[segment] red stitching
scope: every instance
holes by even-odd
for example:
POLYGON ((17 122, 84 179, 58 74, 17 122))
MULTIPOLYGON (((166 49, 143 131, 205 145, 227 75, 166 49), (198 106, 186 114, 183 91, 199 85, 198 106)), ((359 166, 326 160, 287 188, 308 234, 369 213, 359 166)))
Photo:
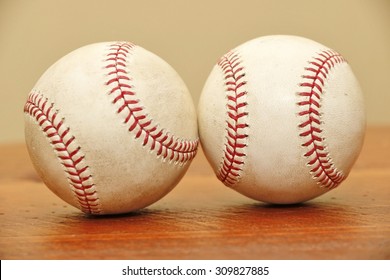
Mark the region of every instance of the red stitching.
POLYGON ((128 76, 127 65, 127 58, 130 54, 131 50, 136 47, 134 44, 126 43, 115 43, 110 46, 105 60, 108 64, 106 66, 108 78, 106 85, 110 87, 108 94, 114 96, 112 103, 118 106, 117 113, 125 112, 124 124, 129 124, 128 131, 135 133, 135 138, 141 138, 143 146, 149 145, 150 150, 156 150, 158 156, 173 162, 183 164, 193 159, 196 154, 198 145, 198 140, 192 141, 179 139, 155 125, 145 112, 144 108, 140 104, 140 100, 136 98, 136 93, 130 83, 132 79, 128 76))
POLYGON ((101 212, 98 195, 88 167, 85 162, 84 157, 81 153, 81 148, 79 147, 72 149, 70 145, 75 142, 75 137, 70 134, 70 128, 65 128, 64 119, 58 117, 58 111, 54 107, 54 103, 49 103, 47 98, 43 98, 41 95, 31 92, 24 107, 24 112, 28 114, 35 119, 43 131, 49 139, 61 163, 65 169, 64 171, 68 174, 67 178, 71 188, 79 204, 79 208, 86 213, 97 214, 101 212))
POLYGON ((299 135, 306 138, 302 144, 307 150, 304 155, 308 160, 308 165, 311 166, 311 173, 321 186, 330 189, 337 187, 345 178, 344 174, 335 168, 326 146, 322 135, 321 122, 320 118, 321 116, 320 110, 321 106, 321 96, 324 94, 323 89, 329 73, 332 68, 341 63, 346 62, 342 56, 333 50, 325 50, 320 53, 309 62, 309 66, 305 68, 305 74, 301 77, 305 80, 299 86, 303 89, 298 94, 302 99, 297 103, 300 109, 299 115, 305 119, 298 125, 302 132, 299 135))
POLYGON ((244 69, 241 63, 241 59, 238 53, 234 51, 232 51, 222 57, 218 63, 223 73, 225 81, 227 96, 228 119, 226 122, 226 141, 224 149, 224 155, 221 162, 221 165, 218 171, 217 176, 221 181, 228 185, 233 185, 238 182, 244 164, 245 150, 247 146, 246 141, 247 136, 246 132, 248 125, 246 122, 246 117, 249 113, 245 110, 247 105, 246 100, 247 91, 245 89, 246 82, 244 78, 245 76, 244 69))

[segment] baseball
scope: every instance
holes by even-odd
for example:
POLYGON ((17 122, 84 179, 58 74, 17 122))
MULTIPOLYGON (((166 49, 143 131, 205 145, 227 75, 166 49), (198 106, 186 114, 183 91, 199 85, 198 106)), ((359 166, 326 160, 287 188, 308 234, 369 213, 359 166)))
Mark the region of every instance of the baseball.
POLYGON ((150 205, 166 195, 179 181, 185 173, 196 153, 198 144, 196 113, 191 97, 184 83, 172 67, 159 57, 139 46, 126 42, 105 42, 84 46, 66 55, 50 67, 39 79, 29 95, 24 107, 26 144, 34 167, 48 188, 65 201, 86 213, 99 215, 130 212, 150 205))
POLYGON ((199 134, 204 152, 219 179, 227 186, 248 197, 268 203, 285 204, 299 203, 316 197, 338 186, 348 175, 361 150, 365 131, 365 119, 363 95, 356 79, 346 59, 337 52, 309 39, 292 36, 277 35, 262 37, 246 42, 222 56, 211 72, 205 84, 199 101, 198 114, 199 134))

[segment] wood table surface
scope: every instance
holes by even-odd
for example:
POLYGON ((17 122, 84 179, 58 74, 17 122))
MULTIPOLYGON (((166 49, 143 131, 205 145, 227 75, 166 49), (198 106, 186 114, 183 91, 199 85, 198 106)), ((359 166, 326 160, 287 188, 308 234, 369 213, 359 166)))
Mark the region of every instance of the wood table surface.
POLYGON ((252 200, 241 195, 226 187, 216 179, 201 150, 196 157, 186 175, 173 191, 153 205, 137 212, 124 215, 96 217, 91 217, 68 205, 49 191, 37 176, 30 161, 24 144, 0 144, 0 259, 182 259, 390 259, 390 127, 368 127, 364 146, 360 156, 348 178, 337 188, 317 198, 302 204, 286 206, 274 206, 252 200))

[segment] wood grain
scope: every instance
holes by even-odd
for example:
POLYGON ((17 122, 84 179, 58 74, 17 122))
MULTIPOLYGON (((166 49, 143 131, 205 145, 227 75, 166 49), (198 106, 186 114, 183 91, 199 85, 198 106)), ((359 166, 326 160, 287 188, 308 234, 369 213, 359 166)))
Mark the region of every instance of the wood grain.
POLYGON ((217 180, 201 151, 195 159, 187 174, 175 189, 164 198, 150 207, 137 212, 124 215, 100 217, 87 216, 65 203, 49 191, 37 176, 31 164, 24 144, 0 145, 0 259, 7 259, 390 259, 390 127, 369 127, 367 133, 364 148, 349 177, 340 187, 307 203, 290 206, 273 206, 251 200, 225 187, 217 180))

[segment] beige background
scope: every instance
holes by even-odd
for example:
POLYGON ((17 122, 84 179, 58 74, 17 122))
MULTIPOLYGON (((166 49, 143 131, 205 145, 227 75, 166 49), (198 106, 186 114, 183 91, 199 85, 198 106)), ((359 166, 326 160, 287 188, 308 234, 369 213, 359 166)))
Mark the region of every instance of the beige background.
POLYGON ((0 0, 0 82, 1 88, 0 115, 0 143, 23 142, 23 105, 29 92, 43 72, 58 59, 72 50, 84 45, 95 42, 117 40, 126 40, 131 41, 159 55, 173 66, 187 83, 196 105, 205 80, 217 59, 228 50, 252 38, 273 34, 290 34, 308 37, 340 52, 347 58, 362 86, 366 99, 368 124, 390 124, 390 88, 388 84, 390 77, 390 0, 329 0, 325 1, 305 0, 263 0, 255 1, 243 0, 203 1, 168 0, 162 1, 140 0, 136 1, 60 0, 0 0))

